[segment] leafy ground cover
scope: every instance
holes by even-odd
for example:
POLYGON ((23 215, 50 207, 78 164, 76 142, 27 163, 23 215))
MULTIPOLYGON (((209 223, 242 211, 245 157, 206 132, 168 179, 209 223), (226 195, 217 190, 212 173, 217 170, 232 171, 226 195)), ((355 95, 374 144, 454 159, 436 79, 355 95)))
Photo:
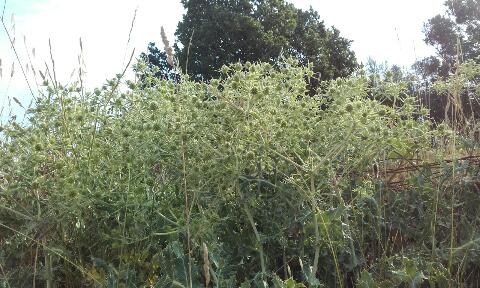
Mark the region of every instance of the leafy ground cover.
POLYGON ((5 287, 435 287, 478 287, 480 279, 480 183, 478 177, 480 159, 476 155, 475 125, 458 111, 455 97, 466 91, 480 97, 475 80, 480 73, 478 65, 464 64, 448 81, 437 84, 437 89, 449 96, 450 114, 445 123, 432 123, 414 95, 408 95, 407 84, 385 80, 373 91, 367 76, 360 71, 354 76, 323 83, 315 96, 307 96, 306 79, 314 76, 309 67, 299 67, 292 59, 278 65, 239 63, 221 67, 222 76, 207 83, 190 81, 186 75, 179 83, 147 77, 140 82, 122 83, 121 76, 111 80, 103 88, 84 95, 77 87, 45 83, 44 95, 27 112, 28 123, 9 122, 3 126, 0 147, 0 286, 5 287))

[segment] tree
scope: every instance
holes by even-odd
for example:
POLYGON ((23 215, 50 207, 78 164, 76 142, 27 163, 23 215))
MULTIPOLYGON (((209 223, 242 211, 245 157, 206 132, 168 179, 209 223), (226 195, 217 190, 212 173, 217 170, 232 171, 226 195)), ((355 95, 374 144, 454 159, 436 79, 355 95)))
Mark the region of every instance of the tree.
MULTIPOLYGON (((358 66, 354 53, 350 48, 351 41, 341 37, 338 28, 326 28, 318 13, 312 9, 305 11, 296 8, 283 0, 181 0, 187 12, 178 26, 175 34, 179 43, 175 45, 176 56, 182 69, 196 80, 208 80, 219 75, 219 70, 222 65, 234 62, 258 61, 273 62, 280 55, 293 56, 303 64, 312 63, 314 72, 319 72, 322 79, 328 79, 347 76, 358 66)), ((154 58, 158 56, 152 46, 148 53, 154 58)))
POLYGON ((357 67, 355 55, 350 49, 351 41, 340 36, 340 31, 334 27, 330 29, 326 29, 317 12, 311 8, 307 12, 297 8, 297 22, 291 43, 290 54, 299 60, 302 64, 313 63, 313 71, 321 73, 323 79, 331 79, 348 76, 357 67))
MULTIPOLYGON (((176 44, 176 53, 182 68, 196 79, 210 79, 222 65, 235 62, 241 59, 252 60, 262 53, 262 48, 258 40, 262 39, 260 23, 253 18, 251 14, 254 8, 250 0, 232 1, 198 0, 187 1, 183 0, 182 3, 187 11, 182 20, 178 25, 175 35, 183 47, 179 48, 176 44)), ((268 49, 263 50, 268 53, 268 49)))
POLYGON ((434 81, 438 79, 444 79, 452 72, 458 57, 460 61, 473 60, 480 56, 480 0, 449 0, 444 3, 447 9, 446 15, 438 15, 428 20, 424 28, 425 38, 425 42, 436 49, 437 55, 425 58, 415 64, 414 66, 418 73, 427 81, 434 81))

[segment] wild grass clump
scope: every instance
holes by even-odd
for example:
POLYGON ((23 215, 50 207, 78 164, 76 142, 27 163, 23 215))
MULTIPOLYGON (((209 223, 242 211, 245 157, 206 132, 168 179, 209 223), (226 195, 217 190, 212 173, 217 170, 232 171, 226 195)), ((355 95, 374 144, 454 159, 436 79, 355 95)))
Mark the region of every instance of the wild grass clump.
POLYGON ((305 78, 313 75, 309 68, 299 67, 295 61, 287 60, 281 65, 238 63, 221 68, 222 77, 206 83, 192 82, 186 76, 178 83, 145 76, 142 83, 127 82, 129 89, 119 92, 120 77, 89 94, 81 94, 73 87, 45 86, 45 94, 28 113, 28 123, 22 125, 13 121, 4 126, 0 149, 0 284, 9 287, 211 287, 421 287, 475 286, 480 280, 478 159, 474 154, 460 155, 469 149, 446 124, 435 129, 415 99, 405 93, 404 88, 384 90, 397 100, 388 106, 370 94, 367 77, 362 74, 328 83, 314 97, 306 97, 305 78), (455 142, 457 155, 445 148, 455 142))

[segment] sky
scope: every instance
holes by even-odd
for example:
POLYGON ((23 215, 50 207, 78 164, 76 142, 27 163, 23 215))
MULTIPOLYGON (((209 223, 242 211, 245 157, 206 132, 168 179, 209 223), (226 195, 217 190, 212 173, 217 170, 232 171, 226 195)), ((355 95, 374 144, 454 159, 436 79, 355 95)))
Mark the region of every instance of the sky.
MULTIPOLYGON (((108 79, 122 72, 134 48, 134 58, 145 50, 149 42, 161 43, 160 30, 163 25, 172 45, 177 22, 181 20, 184 10, 179 0, 6 0, 3 20, 14 44, 20 63, 16 58, 8 36, 4 29, 0 25, 0 121, 5 120, 11 108, 18 115, 22 109, 11 98, 15 97, 26 107, 33 97, 29 91, 25 77, 29 80, 34 95, 38 95, 36 83, 41 82, 38 71, 45 72, 47 64, 52 71, 52 57, 55 64, 55 72, 58 82, 69 83, 73 82, 72 72, 78 71, 81 39, 83 51, 82 56, 85 72, 85 85, 89 89, 100 86, 108 79), (134 27, 130 32, 133 16, 135 15, 134 27), (36 72, 36 81, 32 71, 33 66, 36 72), (49 47, 49 39, 51 44, 51 57, 49 47), (23 75, 21 66, 27 76, 23 75)), ((365 63, 369 57, 381 62, 409 67, 417 60, 434 53, 432 49, 424 44, 422 30, 425 21, 437 14, 444 12, 443 0, 288 0, 298 8, 307 9, 311 7, 317 11, 328 27, 334 26, 340 30, 342 36, 353 41, 352 48, 355 52, 359 61, 365 63)), ((134 75, 129 68, 127 78, 134 75)), ((0 10, 4 6, 0 0, 0 10)))

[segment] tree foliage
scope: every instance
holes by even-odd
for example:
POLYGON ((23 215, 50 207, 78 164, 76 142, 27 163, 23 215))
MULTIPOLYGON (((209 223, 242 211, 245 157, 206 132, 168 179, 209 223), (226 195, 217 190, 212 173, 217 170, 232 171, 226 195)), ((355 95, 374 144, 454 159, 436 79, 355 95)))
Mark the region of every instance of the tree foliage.
POLYGON ((177 28, 176 35, 179 43, 175 46, 180 66, 197 80, 207 80, 219 75, 218 70, 222 65, 237 62, 256 61, 273 62, 279 55, 293 56, 303 64, 312 63, 314 72, 319 72, 322 79, 330 79, 347 76, 357 67, 355 55, 350 48, 351 41, 341 37, 338 29, 326 27, 317 12, 312 9, 305 11, 296 8, 283 0, 243 0, 237 1, 229 0, 225 1, 211 0, 182 0, 186 13, 177 28))

